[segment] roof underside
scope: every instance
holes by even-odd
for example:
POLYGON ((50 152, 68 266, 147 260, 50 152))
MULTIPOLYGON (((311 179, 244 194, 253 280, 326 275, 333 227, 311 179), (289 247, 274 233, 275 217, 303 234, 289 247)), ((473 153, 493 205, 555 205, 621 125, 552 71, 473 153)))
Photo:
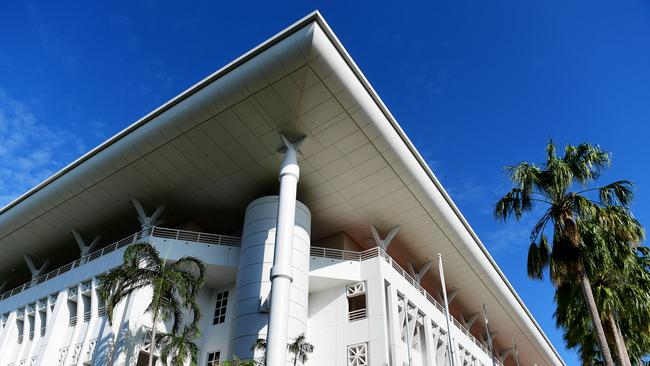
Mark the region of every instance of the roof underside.
MULTIPOLYGON (((444 258, 448 288, 459 288, 456 300, 466 314, 480 312, 481 301, 485 301, 490 311, 490 322, 504 342, 499 349, 509 348, 511 339, 516 339, 523 364, 557 364, 561 361, 468 227, 461 232, 463 217, 450 218, 455 209, 410 144, 320 17, 315 13, 195 86, 110 140, 4 209, 0 217, 0 273, 6 276, 9 269, 23 267, 22 257, 25 253, 41 259, 54 253, 77 254, 69 231, 74 228, 88 234, 120 235, 139 227, 130 200, 133 196, 149 205, 166 204, 168 222, 179 223, 190 218, 209 230, 222 233, 236 233, 240 228, 246 204, 259 196, 276 193, 279 162, 280 131, 292 136, 306 135, 308 139, 302 148, 299 199, 311 209, 314 240, 343 230, 364 246, 370 236, 369 225, 374 224, 384 231, 399 223, 401 229, 389 252, 395 259, 413 261, 416 268, 440 252, 444 258)), ((425 280, 425 287, 435 288, 436 278, 432 275, 425 280)))

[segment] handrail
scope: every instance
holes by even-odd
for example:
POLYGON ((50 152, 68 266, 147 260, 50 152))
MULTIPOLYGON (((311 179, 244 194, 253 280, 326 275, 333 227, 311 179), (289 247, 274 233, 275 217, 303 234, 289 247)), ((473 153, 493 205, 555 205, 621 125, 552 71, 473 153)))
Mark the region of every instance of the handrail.
POLYGON ((128 245, 139 242, 147 241, 152 237, 196 242, 204 244, 210 244, 236 247, 240 245, 241 239, 237 237, 206 233, 158 227, 155 226, 144 229, 74 261, 31 280, 11 290, 5 292, 0 295, 0 301, 4 300, 37 285, 60 275, 128 245))
POLYGON ((352 322, 353 321, 364 319, 367 317, 367 310, 368 309, 364 308, 363 309, 353 310, 355 311, 350 311, 348 314, 348 321, 352 322))
MULTIPOLYGON (((379 257, 383 259, 408 282, 442 313, 445 313, 445 308, 434 298, 406 271, 383 250, 379 246, 359 252, 337 249, 318 247, 312 246, 310 250, 310 256, 314 257, 361 262, 372 258, 379 257)), ((452 315, 453 324, 475 344, 484 352, 489 356, 490 354, 489 350, 471 334, 471 332, 456 319, 452 315)), ((499 360, 495 360, 498 365, 503 365, 499 360)))

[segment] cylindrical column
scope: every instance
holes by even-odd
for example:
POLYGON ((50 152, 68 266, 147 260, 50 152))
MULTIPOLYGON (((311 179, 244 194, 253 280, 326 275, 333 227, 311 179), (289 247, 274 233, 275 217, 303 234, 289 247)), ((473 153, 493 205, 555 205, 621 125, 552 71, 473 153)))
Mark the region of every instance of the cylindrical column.
MULTIPOLYGON (((229 358, 236 356, 243 359, 263 356, 263 351, 252 352, 251 347, 258 338, 268 339, 269 309, 269 297, 271 290, 271 269, 274 264, 276 236, 276 226, 278 222, 279 196, 267 196, 255 200, 247 207, 244 221, 237 279, 233 320, 230 337, 229 358)), ((295 216, 293 227, 293 249, 289 264, 293 279, 290 294, 284 298, 288 301, 288 309, 283 315, 288 327, 288 338, 295 337, 307 330, 308 278, 311 215, 306 206, 296 201, 294 206, 295 216)), ((286 340, 281 350, 286 351, 286 340)))
POLYGON ((297 161, 297 151, 292 143, 282 136, 286 149, 279 173, 280 189, 277 218, 277 227, 275 241, 274 260, 271 272, 271 284, 272 282, 266 357, 266 365, 271 366, 282 366, 286 364, 286 348, 288 336, 289 301, 293 276, 291 265, 292 261, 294 225, 297 187, 300 171, 297 161))

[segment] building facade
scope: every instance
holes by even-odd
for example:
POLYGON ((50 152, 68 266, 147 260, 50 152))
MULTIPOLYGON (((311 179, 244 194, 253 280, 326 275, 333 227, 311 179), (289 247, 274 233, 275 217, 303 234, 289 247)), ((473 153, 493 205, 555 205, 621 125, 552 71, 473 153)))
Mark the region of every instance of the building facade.
POLYGON ((134 365, 160 350, 148 343, 152 326, 164 333, 168 325, 161 321, 154 325, 145 310, 151 294, 144 290, 132 295, 115 309, 112 322, 107 321, 106 306, 98 295, 100 276, 121 264, 123 251, 132 243, 149 242, 170 262, 188 255, 200 258, 207 266, 207 281, 198 298, 202 313, 198 364, 213 366, 224 360, 266 357, 269 365, 294 364, 285 345, 303 333, 314 348, 307 365, 429 365, 563 365, 563 361, 453 202, 321 16, 314 12, 180 94, 0 210, 0 279, 6 279, 0 298, 0 365, 134 365), (251 349, 257 338, 267 338, 267 351, 251 349), (439 271, 439 253, 445 270, 439 271))

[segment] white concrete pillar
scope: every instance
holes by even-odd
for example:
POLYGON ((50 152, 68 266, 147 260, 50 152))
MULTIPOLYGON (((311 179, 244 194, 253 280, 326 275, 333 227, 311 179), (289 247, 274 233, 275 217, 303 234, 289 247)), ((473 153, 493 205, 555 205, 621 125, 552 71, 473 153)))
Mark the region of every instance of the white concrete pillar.
MULTIPOLYGON (((92 277, 90 285, 90 318, 85 327, 85 331, 82 335, 82 351, 77 363, 78 366, 83 366, 86 361, 86 350, 90 349, 92 339, 100 339, 96 329, 98 311, 97 281, 96 278, 92 277)), ((83 309, 83 301, 80 305, 85 317, 85 312, 83 309)))
POLYGON ((425 366, 436 366, 435 359, 437 348, 437 341, 434 337, 434 332, 431 319, 426 315, 423 320, 425 325, 423 326, 424 332, 424 347, 423 358, 425 366))
MULTIPOLYGON (((369 349, 372 350, 369 355, 371 365, 390 365, 389 350, 389 343, 386 307, 386 292, 384 279, 380 276, 373 276, 366 279, 367 289, 367 307, 370 331, 369 345, 369 349)), ((379 272, 381 267, 380 258, 375 258, 376 264, 369 269, 379 272)))
POLYGON ((16 349, 17 350, 16 344, 17 334, 18 336, 17 329, 16 321, 17 315, 17 311, 15 310, 9 314, 5 328, 1 337, 0 338, 0 350, 3 350, 0 353, 0 364, 5 364, 11 361, 10 357, 15 354, 16 349))
POLYGON ((42 340, 40 336, 40 328, 41 326, 40 315, 38 307, 38 300, 34 305, 34 313, 33 320, 34 318, 33 327, 33 339, 31 342, 30 347, 25 358, 29 360, 34 356, 36 356, 42 340))
POLYGON ((21 360, 29 342, 29 324, 27 312, 27 306, 25 306, 24 309, 24 314, 22 318, 23 322, 22 337, 22 344, 19 344, 19 349, 17 355, 16 360, 21 360))
POLYGON ((398 298, 396 289, 393 284, 389 284, 387 288, 388 310, 388 316, 389 322, 388 326, 389 334, 388 334, 390 350, 390 365, 401 365, 402 363, 399 352, 401 347, 399 347, 401 340, 401 331, 402 325, 400 321, 398 310, 398 298))
POLYGON ((67 306, 68 296, 68 289, 62 291, 54 298, 48 295, 48 309, 46 313, 47 328, 46 335, 43 342, 39 356, 39 360, 57 360, 59 355, 59 349, 69 343, 69 338, 63 336, 67 331, 69 317, 67 306), (54 304, 54 309, 51 311, 51 304, 54 304))
MULTIPOLYGON (((238 272, 235 293, 228 351, 228 358, 235 356, 245 359, 263 356, 261 352, 251 352, 250 347, 259 338, 267 338, 269 320, 268 307, 271 290, 271 269, 274 263, 279 196, 267 196, 255 200, 247 207, 244 222, 238 272)), ((296 200, 295 207, 295 218, 293 226, 293 247, 290 256, 290 270, 294 281, 290 283, 291 291, 285 298, 288 303, 288 308, 282 315, 287 323, 289 341, 307 330, 308 288, 311 215, 306 206, 296 200)), ((281 349, 286 352, 286 340, 281 349)))

